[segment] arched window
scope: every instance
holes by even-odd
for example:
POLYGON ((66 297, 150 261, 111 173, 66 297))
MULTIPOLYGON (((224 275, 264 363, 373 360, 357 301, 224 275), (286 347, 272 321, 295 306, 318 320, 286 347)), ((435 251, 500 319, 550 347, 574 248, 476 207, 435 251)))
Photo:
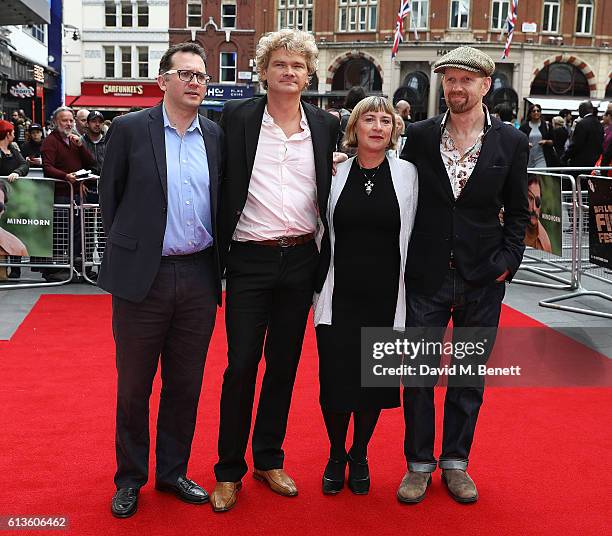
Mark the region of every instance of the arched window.
POLYGON ((576 96, 582 96, 589 97, 590 93, 588 81, 583 73, 573 65, 565 63, 552 63, 540 71, 531 85, 531 95, 553 95, 576 96))
POLYGON ((334 75, 332 83, 332 90, 347 90, 354 86, 362 86, 367 93, 382 91, 382 79, 374 63, 367 59, 363 58, 353 58, 343 63, 337 70, 334 75))
POLYGON ((402 84, 395 92, 393 98, 394 105, 400 100, 405 100, 411 104, 411 114, 413 119, 417 121, 427 118, 427 106, 429 95, 429 78, 423 71, 416 71, 407 75, 402 84))

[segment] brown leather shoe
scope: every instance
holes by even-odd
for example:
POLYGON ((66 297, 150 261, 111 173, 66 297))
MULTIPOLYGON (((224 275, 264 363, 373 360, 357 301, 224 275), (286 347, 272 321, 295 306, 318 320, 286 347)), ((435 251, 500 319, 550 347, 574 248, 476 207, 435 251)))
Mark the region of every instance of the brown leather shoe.
POLYGON ((421 502, 425 497, 427 489, 431 482, 431 473, 427 472, 416 472, 408 471, 403 478, 397 492, 397 499, 401 502, 409 504, 415 504, 421 502))
POLYGON ((466 471, 458 469, 448 469, 442 471, 442 479, 453 499, 460 503, 472 503, 478 501, 478 495, 476 485, 466 471))
POLYGON ((274 469, 266 471, 255 469, 253 473, 254 478, 262 482, 266 482, 273 491, 281 495, 289 497, 296 496, 298 491, 294 481, 283 469, 274 469))
POLYGON ((236 482, 217 482, 213 492, 210 496, 210 502, 214 512, 224 512, 230 510, 235 504, 237 500, 237 494, 242 486, 242 481, 236 482))

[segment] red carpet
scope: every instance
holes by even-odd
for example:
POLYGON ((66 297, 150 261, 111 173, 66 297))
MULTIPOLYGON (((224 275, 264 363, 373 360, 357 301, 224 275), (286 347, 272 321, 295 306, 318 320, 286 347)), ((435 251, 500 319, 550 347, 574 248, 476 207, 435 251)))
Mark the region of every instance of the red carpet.
MULTIPOLYGON (((415 506, 398 505, 394 494, 406 468, 402 455, 403 425, 401 409, 385 411, 369 449, 373 488, 368 496, 355 497, 347 490, 335 497, 324 497, 320 491, 321 474, 327 457, 327 442, 318 404, 317 365, 313 329, 309 327, 295 391, 286 444, 286 468, 299 485, 299 496, 291 499, 280 497, 247 475, 236 508, 227 514, 214 514, 209 506, 191 506, 153 490, 151 483, 142 489, 137 516, 124 521, 112 518, 108 509, 113 490, 115 369, 110 323, 110 299, 106 296, 43 296, 10 342, 0 344, 2 379, 0 386, 0 412, 2 427, 0 438, 0 516, 65 515, 70 519, 70 534, 226 534, 391 534, 600 535, 609 531, 611 475, 609 457, 611 449, 612 390, 600 388, 492 388, 486 392, 469 469, 481 492, 478 504, 459 506, 448 497, 437 472, 425 502, 415 506)), ((226 354, 223 318, 220 314, 208 359, 189 476, 211 490, 215 486, 212 469, 216 455, 219 395, 226 354)), ((534 321, 506 307, 503 324, 534 325, 534 321)), ((159 391, 158 384, 152 402, 152 419, 156 416, 159 391)), ((436 391, 440 403, 443 390, 436 391)))

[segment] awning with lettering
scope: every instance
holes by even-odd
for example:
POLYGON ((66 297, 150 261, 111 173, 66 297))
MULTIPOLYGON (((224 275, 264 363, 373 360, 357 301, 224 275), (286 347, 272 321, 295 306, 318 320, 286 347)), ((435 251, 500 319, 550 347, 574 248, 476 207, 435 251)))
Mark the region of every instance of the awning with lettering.
POLYGON ((137 107, 148 108, 158 104, 162 101, 159 97, 141 96, 96 96, 83 95, 75 97, 66 96, 66 106, 96 109, 121 110, 128 110, 132 107, 137 107))

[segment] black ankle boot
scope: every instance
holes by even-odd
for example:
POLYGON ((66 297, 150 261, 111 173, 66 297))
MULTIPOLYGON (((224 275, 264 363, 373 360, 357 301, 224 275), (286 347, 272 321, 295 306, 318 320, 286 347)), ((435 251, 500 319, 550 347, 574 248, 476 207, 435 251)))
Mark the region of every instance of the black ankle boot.
POLYGON ((339 493, 344 487, 346 464, 346 459, 342 460, 335 460, 330 457, 326 466, 322 480, 322 488, 323 494, 327 494, 331 495, 339 493))
POLYGON ((367 456, 359 460, 355 460, 349 453, 348 458, 349 470, 348 485, 349 489, 355 494, 361 495, 364 494, 368 494, 370 486, 370 480, 367 456))

